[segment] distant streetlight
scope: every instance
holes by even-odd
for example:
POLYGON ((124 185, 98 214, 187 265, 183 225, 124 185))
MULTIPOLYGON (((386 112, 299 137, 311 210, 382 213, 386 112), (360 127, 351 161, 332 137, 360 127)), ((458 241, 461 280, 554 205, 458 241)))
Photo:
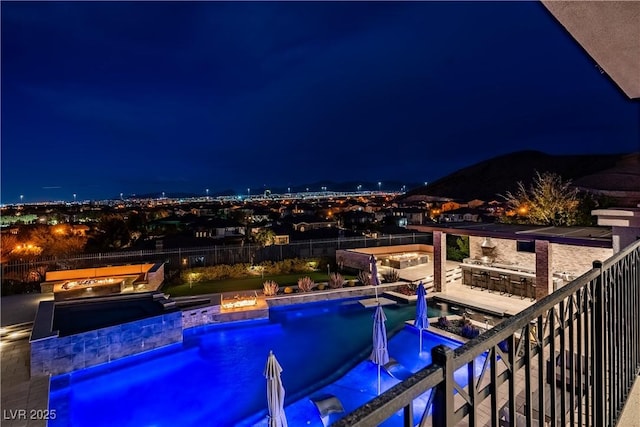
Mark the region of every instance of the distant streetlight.
POLYGON ((205 190, 206 194, 207 199, 209 196, 209 190, 208 188, 205 190))
POLYGON ((362 191, 361 190, 362 185, 358 185, 357 188, 358 191, 362 191))
POLYGON ((289 193, 291 192, 290 187, 287 188, 287 189, 288 194, 289 193))
POLYGON ((250 196, 250 188, 247 188, 247 192, 249 198, 250 196))
POLYGON ((24 196, 24 195, 21 194, 20 197, 20 201, 22 204, 24 196))
POLYGON ((76 193, 73 193, 74 202, 75 204, 77 195, 76 193))
POLYGON ((379 182, 378 181, 378 185, 379 193, 381 190, 381 184, 383 183, 379 182))
POLYGON ((163 190, 162 195, 163 200, 165 197, 165 193, 163 190))
POLYGON ((427 186, 428 184, 427 180, 426 182, 425 180, 424 185, 427 186))
POLYGON ((123 200, 123 194, 121 191, 120 196, 121 200, 123 200))

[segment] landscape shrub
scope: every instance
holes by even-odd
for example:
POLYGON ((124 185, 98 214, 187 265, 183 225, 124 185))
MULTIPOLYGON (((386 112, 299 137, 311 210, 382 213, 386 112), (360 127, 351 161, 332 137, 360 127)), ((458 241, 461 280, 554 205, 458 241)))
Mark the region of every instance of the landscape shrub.
POLYGON ((308 277, 303 277, 298 279, 298 288, 303 292, 310 292, 314 286, 315 284, 313 280, 308 277))
POLYGON ((265 296, 273 296, 277 294, 279 289, 279 288, 278 284, 274 281, 270 280, 268 280, 263 283, 263 292, 265 296))
POLYGON ((358 274, 358 279, 363 285, 367 286, 371 284, 371 278, 370 274, 366 272, 361 270, 358 274))
POLYGON ((199 267, 183 270, 180 276, 183 282, 188 282, 189 280, 193 283, 229 279, 237 279, 255 276, 266 275, 295 274, 293 273, 307 273, 314 270, 313 265, 319 265, 317 259, 300 259, 296 258, 275 262, 266 261, 257 265, 253 266, 247 263, 241 263, 230 265, 226 264, 222 264, 206 267, 199 267))
POLYGON ((470 323, 467 323, 462 327, 461 332, 461 336, 466 337, 464 338, 472 339, 478 336, 480 332, 479 329, 474 326, 470 323))
POLYGON ((330 288, 335 289, 342 288, 344 285, 345 281, 343 277, 340 273, 331 273, 329 277, 329 283, 328 283, 330 288))
POLYGON ((446 316, 443 316, 438 318, 437 325, 442 328, 447 328, 451 326, 451 322, 450 321, 446 316))
POLYGON ((390 268, 383 272, 383 277, 386 282, 391 283, 397 282, 399 279, 399 273, 396 269, 390 268))

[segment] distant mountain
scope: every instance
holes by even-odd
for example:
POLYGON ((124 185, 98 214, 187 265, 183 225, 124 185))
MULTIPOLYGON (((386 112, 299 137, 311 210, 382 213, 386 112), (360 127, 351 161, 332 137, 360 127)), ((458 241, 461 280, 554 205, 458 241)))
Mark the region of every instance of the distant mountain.
POLYGON ((522 181, 527 187, 537 171, 541 173, 546 172, 558 173, 565 180, 575 180, 614 167, 626 155, 622 154, 583 155, 551 155, 536 151, 521 151, 492 158, 462 169, 425 186, 410 191, 401 198, 406 199, 415 196, 426 196, 443 197, 465 201, 476 199, 487 200, 500 199, 499 195, 516 189, 517 182, 522 181))

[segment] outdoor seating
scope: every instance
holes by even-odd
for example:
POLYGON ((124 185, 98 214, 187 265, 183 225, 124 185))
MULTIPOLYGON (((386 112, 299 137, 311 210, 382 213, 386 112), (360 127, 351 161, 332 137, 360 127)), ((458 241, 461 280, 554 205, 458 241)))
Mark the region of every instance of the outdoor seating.
POLYGON ((472 274, 472 278, 471 287, 472 289, 476 286, 480 287, 482 291, 483 290, 488 287, 489 283, 489 273, 485 271, 473 270, 472 274))
POLYGON ((499 278, 500 295, 503 295, 508 292, 509 286, 509 275, 505 274, 501 274, 500 273, 499 278))
POLYGON ((529 296, 531 301, 535 301, 536 299, 536 284, 535 280, 527 280, 527 288, 529 292, 529 296))
POLYGON ((480 273, 482 273, 478 270, 472 270, 470 285, 471 289, 473 289, 478 283, 479 278, 480 280, 480 273))
POLYGON ((508 290, 508 286, 509 276, 505 274, 492 274, 490 277, 490 283, 489 292, 498 291, 500 292, 500 295, 504 295, 508 290))
POLYGON ((517 295, 524 299, 527 291, 526 292, 527 279, 522 277, 512 276, 510 280, 510 296, 517 295))
POLYGON ((463 284, 466 284, 473 288, 472 279, 472 271, 468 269, 463 269, 463 284))

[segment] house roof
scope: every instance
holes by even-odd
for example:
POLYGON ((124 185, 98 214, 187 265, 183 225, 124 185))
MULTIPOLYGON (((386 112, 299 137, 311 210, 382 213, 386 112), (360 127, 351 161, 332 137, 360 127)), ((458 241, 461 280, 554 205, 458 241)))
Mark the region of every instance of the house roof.
POLYGON ((610 227, 587 227, 577 226, 573 227, 561 226, 542 226, 511 224, 491 223, 476 223, 462 222, 460 223, 452 223, 428 225, 407 225, 408 229, 425 232, 441 231, 441 232, 473 236, 503 238, 517 240, 547 240, 553 243, 569 244, 583 246, 612 248, 612 232, 610 227))
POLYGON ((620 88, 630 99, 640 99, 640 30, 640 2, 636 1, 563 1, 543 0, 542 3, 594 60, 597 64, 620 88))

